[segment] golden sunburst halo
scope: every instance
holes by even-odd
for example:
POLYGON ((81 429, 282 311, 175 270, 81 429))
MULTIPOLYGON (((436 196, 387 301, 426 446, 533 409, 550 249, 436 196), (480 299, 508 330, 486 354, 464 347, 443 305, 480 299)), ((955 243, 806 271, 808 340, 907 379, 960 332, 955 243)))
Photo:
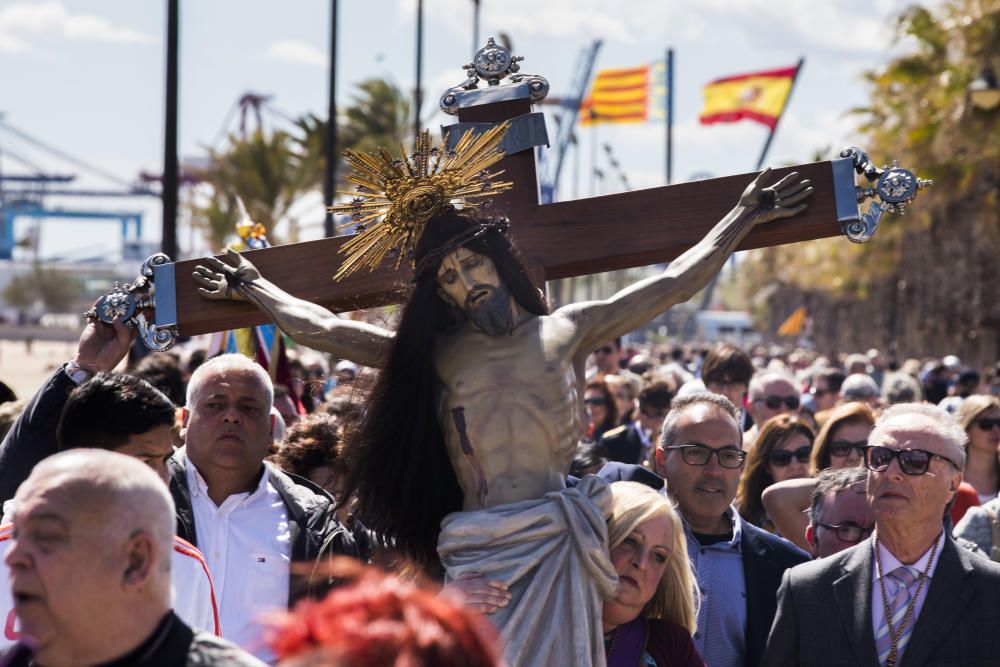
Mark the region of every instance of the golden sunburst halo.
POLYGON ((337 281, 363 267, 375 270, 389 253, 395 253, 397 269, 404 255, 412 260, 414 249, 427 223, 445 207, 449 205, 464 209, 477 209, 483 204, 482 200, 507 191, 513 186, 512 182, 495 180, 503 171, 492 173, 486 171, 504 157, 500 144, 509 126, 509 122, 503 122, 478 135, 474 130, 466 131, 452 151, 431 145, 429 130, 421 131, 412 155, 396 158, 382 147, 375 153, 346 150, 344 159, 354 172, 345 179, 357 186, 356 192, 338 193, 353 197, 349 203, 329 207, 329 212, 350 215, 359 233, 344 244, 338 251, 346 257, 333 278, 337 281))

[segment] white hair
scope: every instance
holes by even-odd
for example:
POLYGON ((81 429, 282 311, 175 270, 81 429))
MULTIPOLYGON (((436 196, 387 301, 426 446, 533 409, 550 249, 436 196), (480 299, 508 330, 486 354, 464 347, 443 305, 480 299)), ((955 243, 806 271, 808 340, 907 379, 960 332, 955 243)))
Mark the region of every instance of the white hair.
POLYGON ((783 380, 787 382, 794 388, 796 388, 796 380, 791 374, 785 371, 777 370, 769 370, 755 373, 748 384, 748 394, 751 399, 760 398, 766 384, 776 380, 783 380))
POLYGON ((880 393, 878 385, 873 378, 865 373, 855 373, 846 377, 841 386, 840 393, 841 397, 850 400, 866 400, 878 397, 880 393))
POLYGON ((904 418, 910 416, 924 416, 933 424, 933 430, 946 444, 951 451, 951 458, 962 471, 965 467, 966 455, 965 449, 968 436, 956 417, 940 407, 924 403, 900 403, 891 406, 878 418, 869 437, 869 444, 876 445, 885 439, 888 431, 901 426, 910 426, 904 418), (889 424, 890 420, 897 424, 889 424))
POLYGON ((199 388, 209 374, 224 372, 249 372, 256 375, 266 393, 266 402, 268 411, 273 404, 274 390, 270 376, 264 368, 249 358, 241 354, 224 354, 208 360, 198 367, 191 376, 187 386, 186 403, 189 409, 193 406, 195 397, 199 388))

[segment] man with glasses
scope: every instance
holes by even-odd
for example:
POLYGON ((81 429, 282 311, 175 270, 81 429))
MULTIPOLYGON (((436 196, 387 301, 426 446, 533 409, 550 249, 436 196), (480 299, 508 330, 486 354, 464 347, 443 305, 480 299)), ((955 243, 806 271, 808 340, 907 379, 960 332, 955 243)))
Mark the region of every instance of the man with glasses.
POLYGON ((783 371, 765 371, 755 375, 751 378, 748 390, 748 402, 747 409, 755 424, 745 433, 744 440, 748 450, 752 448, 760 427, 769 419, 781 414, 793 414, 798 410, 800 403, 800 394, 796 387, 794 378, 783 371))
POLYGON ((709 667, 760 665, 776 603, 775 595, 784 569, 809 560, 808 555, 788 542, 744 521, 732 505, 746 454, 742 449, 742 434, 738 424, 739 410, 722 395, 704 392, 676 398, 664 423, 655 459, 656 472, 666 479, 668 492, 676 503, 683 520, 690 557, 696 572, 702 600, 694 642, 709 667))
POLYGON ((840 369, 827 368, 815 373, 809 392, 813 399, 816 414, 833 409, 837 404, 840 390, 846 376, 840 369))
POLYGON ((809 522, 804 535, 814 558, 824 558, 849 548, 869 537, 874 527, 874 516, 866 496, 867 482, 867 469, 859 467, 823 470, 817 475, 809 509, 809 522))
POLYGON ((864 455, 868 471, 867 498, 875 517, 876 530, 867 541, 833 556, 786 571, 779 593, 779 606, 764 659, 767 664, 828 665, 836 664, 881 665, 995 665, 1000 648, 995 630, 1000 624, 1000 566, 959 547, 943 527, 943 517, 960 484, 965 460, 965 432, 952 416, 938 407, 922 404, 899 404, 888 409, 876 423, 864 455))
POLYGON ((640 464, 651 459, 653 452, 653 443, 658 441, 661 426, 668 412, 675 392, 670 384, 662 380, 650 384, 641 391, 638 398, 638 414, 636 419, 630 423, 605 432, 600 441, 600 446, 603 456, 609 460, 632 464, 640 464))

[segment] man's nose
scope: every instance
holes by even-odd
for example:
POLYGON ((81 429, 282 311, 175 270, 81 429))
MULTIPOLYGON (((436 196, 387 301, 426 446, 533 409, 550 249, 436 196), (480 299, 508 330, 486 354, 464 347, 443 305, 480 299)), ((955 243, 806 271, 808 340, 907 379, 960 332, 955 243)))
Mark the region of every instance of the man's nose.
POLYGON ((12 569, 16 567, 26 565, 27 561, 27 557, 25 550, 20 541, 16 539, 12 539, 5 553, 4 560, 8 567, 12 569))
POLYGON ((233 423, 237 423, 240 421, 241 417, 237 406, 229 406, 224 410, 223 415, 223 420, 227 422, 233 423))

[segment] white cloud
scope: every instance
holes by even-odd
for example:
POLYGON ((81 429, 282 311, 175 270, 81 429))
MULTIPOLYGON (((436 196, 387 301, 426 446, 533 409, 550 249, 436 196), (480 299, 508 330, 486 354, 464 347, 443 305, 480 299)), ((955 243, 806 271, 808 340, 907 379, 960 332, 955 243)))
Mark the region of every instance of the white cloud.
POLYGON ((271 44, 265 53, 265 58, 272 61, 322 67, 328 66, 329 56, 309 43, 296 40, 283 40, 271 44))
POLYGON ((155 37, 125 26, 116 26, 106 19, 90 14, 72 14, 59 2, 41 2, 12 4, 0 10, 0 51, 11 53, 23 53, 35 50, 39 40, 61 40, 137 44, 145 45, 155 43, 155 37))

